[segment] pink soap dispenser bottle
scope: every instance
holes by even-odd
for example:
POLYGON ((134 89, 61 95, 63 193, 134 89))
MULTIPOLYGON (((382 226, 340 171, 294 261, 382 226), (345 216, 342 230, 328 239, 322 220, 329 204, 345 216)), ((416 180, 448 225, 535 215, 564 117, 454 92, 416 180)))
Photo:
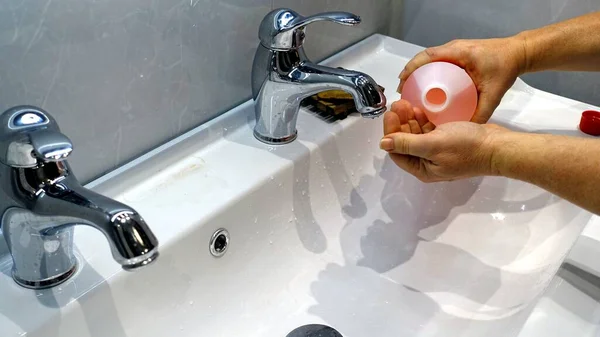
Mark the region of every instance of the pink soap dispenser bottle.
POLYGON ((406 100, 414 106, 423 110, 430 122, 437 126, 445 123, 457 121, 469 121, 473 116, 477 106, 477 101, 478 97, 477 90, 472 80, 465 70, 451 63, 445 62, 433 62, 420 67, 411 74, 406 81, 403 88, 401 98, 406 100))

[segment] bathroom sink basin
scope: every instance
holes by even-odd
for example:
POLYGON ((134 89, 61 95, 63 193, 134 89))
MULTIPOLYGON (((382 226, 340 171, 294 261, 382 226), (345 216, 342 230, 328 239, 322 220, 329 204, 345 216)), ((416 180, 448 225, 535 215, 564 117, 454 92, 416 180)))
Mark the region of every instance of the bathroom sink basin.
MULTIPOLYGON (((378 146, 382 120, 365 120, 352 115, 342 121, 327 121, 305 108, 298 117, 298 140, 284 146, 268 146, 253 138, 253 106, 249 102, 182 136, 91 184, 94 189, 133 206, 143 215, 160 241, 160 257, 155 263, 135 272, 122 271, 112 259, 106 242, 93 229, 76 229, 75 240, 81 261, 77 276, 59 287, 41 291, 26 290, 13 283, 9 275, 10 262, 6 256, 0 262, 0 336, 66 337, 215 336, 282 337, 303 324, 323 324, 333 327, 346 337, 381 336, 516 336, 592 214, 527 183, 498 177, 481 178, 437 184, 424 184, 395 167, 378 146), (224 227, 231 235, 225 253, 219 258, 212 256, 208 245, 214 232, 224 227)), ((527 131, 575 134, 579 113, 590 106, 533 89, 519 80, 505 98, 492 122, 527 131)), ((386 88, 389 104, 400 97, 394 93, 398 73, 419 47, 376 34, 324 62, 365 72, 386 88)))

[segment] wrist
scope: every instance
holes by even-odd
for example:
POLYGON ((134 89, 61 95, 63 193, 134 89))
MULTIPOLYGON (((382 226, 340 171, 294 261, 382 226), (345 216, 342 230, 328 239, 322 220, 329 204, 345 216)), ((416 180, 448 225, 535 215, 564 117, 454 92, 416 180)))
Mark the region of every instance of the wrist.
POLYGON ((489 133, 484 146, 485 151, 488 155, 488 171, 486 175, 511 177, 511 160, 515 158, 515 154, 518 150, 519 138, 520 134, 492 124, 487 124, 488 130, 489 133))
POLYGON ((506 38, 508 43, 507 44, 511 52, 510 52, 514 65, 519 76, 524 74, 530 72, 530 64, 528 48, 528 43, 527 32, 525 31, 511 37, 506 38))

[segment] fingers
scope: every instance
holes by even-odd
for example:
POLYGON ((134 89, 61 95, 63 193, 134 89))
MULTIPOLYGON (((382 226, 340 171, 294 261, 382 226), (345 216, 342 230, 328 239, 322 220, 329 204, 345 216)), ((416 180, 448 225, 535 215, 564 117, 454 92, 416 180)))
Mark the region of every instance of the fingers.
POLYGON ((391 133, 401 132, 401 125, 400 120, 398 115, 392 111, 387 111, 384 115, 383 127, 384 129, 384 135, 393 134, 391 133))
POLYGON ((408 125, 410 129, 410 133, 415 134, 421 134, 423 133, 421 127, 417 121, 413 119, 408 121, 408 125))
POLYGON ((428 159, 433 151, 435 146, 435 138, 430 134, 422 135, 424 134, 416 134, 400 132, 399 133, 395 133, 384 136, 380 143, 380 148, 391 153, 414 156, 428 159))
POLYGON ((388 118, 386 120, 384 116, 384 124, 391 124, 384 127, 384 135, 397 132, 412 133, 422 133, 420 126, 414 119, 414 112, 410 103, 405 100, 400 100, 393 103, 391 109, 391 114, 397 115, 395 116, 386 117, 388 118))
POLYGON ((453 43, 451 42, 445 45, 437 47, 428 48, 419 53, 407 63, 405 67, 399 76, 400 82, 397 91, 401 93, 405 82, 414 71, 420 67, 426 64, 437 61, 447 61, 458 65, 464 68, 464 61, 461 57, 462 50, 453 43))
POLYGON ((414 119, 414 111, 411 104, 407 101, 402 99, 393 103, 391 109, 394 112, 398 115, 400 123, 403 124, 407 124, 410 119, 414 119))
POLYGON ((415 107, 413 109, 416 121, 417 121, 420 126, 422 133, 428 133, 434 130, 435 129, 435 125, 429 121, 427 117, 424 112, 420 109, 415 107))
POLYGON ((435 129, 435 125, 431 123, 421 109, 414 107, 406 100, 400 100, 393 103, 389 112, 384 115, 384 136, 392 133, 401 132, 416 134, 429 133, 435 129))

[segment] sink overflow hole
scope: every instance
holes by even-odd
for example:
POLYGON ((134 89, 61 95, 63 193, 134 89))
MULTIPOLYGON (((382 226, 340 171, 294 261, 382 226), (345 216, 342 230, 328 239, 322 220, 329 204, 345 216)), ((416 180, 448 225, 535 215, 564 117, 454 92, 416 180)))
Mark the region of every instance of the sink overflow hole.
POLYGON ((215 257, 220 257, 224 255, 228 248, 230 238, 229 233, 226 229, 221 228, 215 231, 212 236, 210 241, 209 248, 211 254, 215 257))

